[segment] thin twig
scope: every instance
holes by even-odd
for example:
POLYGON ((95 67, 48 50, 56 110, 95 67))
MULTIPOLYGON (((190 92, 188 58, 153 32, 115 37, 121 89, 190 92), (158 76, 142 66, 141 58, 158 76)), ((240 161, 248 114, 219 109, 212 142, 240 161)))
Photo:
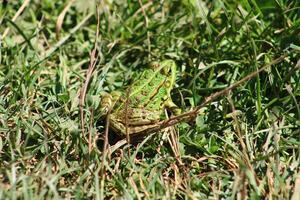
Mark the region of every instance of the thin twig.
POLYGON ((147 31, 147 38, 148 52, 149 59, 150 61, 151 52, 150 54, 151 50, 151 46, 150 33, 148 29, 149 25, 149 20, 147 16, 145 11, 144 6, 141 0, 139 0, 139 2, 143 15, 145 19, 145 24, 147 31))
MULTIPOLYGON (((90 62, 86 75, 86 79, 84 84, 82 88, 81 89, 79 104, 80 108, 80 112, 81 126, 83 138, 85 138, 84 119, 84 113, 83 109, 85 104, 85 99, 87 90, 92 74, 94 71, 95 66, 97 62, 97 58, 99 58, 96 56, 97 50, 97 43, 99 35, 99 28, 100 20, 99 11, 97 14, 97 19, 98 23, 97 27, 95 40, 94 44, 94 48, 91 53, 90 56, 90 62)), ((89 148, 89 153, 91 152, 92 146, 92 141, 88 140, 89 148)), ((90 131, 89 134, 91 134, 90 131)), ((89 138, 91 138, 90 135, 89 138)))
POLYGON ((101 181, 100 184, 100 191, 101 197, 104 197, 104 186, 106 177, 105 175, 106 167, 105 169, 107 158, 107 156, 110 149, 108 147, 108 142, 109 124, 109 119, 111 111, 111 109, 109 109, 106 118, 105 129, 104 138, 104 142, 102 156, 102 160, 100 168, 100 172, 99 176, 101 181))
POLYGON ((267 68, 271 66, 279 63, 283 61, 288 55, 286 54, 275 59, 271 62, 265 65, 256 71, 255 71, 251 73, 245 77, 226 88, 222 90, 211 95, 205 99, 203 103, 196 107, 192 110, 188 112, 183 113, 183 114, 172 117, 166 120, 164 120, 160 122, 155 126, 144 131, 145 134, 150 133, 156 132, 167 127, 172 126, 176 124, 181 122, 186 121, 193 119, 197 116, 200 109, 207 105, 209 103, 221 96, 236 88, 242 84, 258 75, 259 73, 263 71, 267 68))
MULTIPOLYGON (((21 14, 26 7, 30 2, 30 0, 25 0, 22 5, 18 10, 14 16, 11 21, 13 22, 17 21, 16 20, 21 14)), ((10 29, 11 28, 7 27, 4 32, 2 36, 2 40, 7 35, 10 29)))
MULTIPOLYGON (((239 122, 236 115, 236 110, 232 99, 230 95, 231 94, 228 94, 227 99, 231 107, 232 112, 233 114, 232 116, 234 121, 236 125, 234 128, 237 134, 239 142, 240 142, 242 149, 241 155, 240 159, 242 159, 248 168, 251 173, 252 173, 255 178, 256 182, 259 183, 259 178, 258 178, 256 173, 251 163, 251 160, 248 154, 249 151, 248 150, 242 136, 241 129, 239 122)), ((265 193, 264 189, 262 189, 261 192, 264 193, 265 193)))
POLYGON ((125 130, 127 142, 130 143, 130 138, 128 130, 128 119, 129 121, 128 116, 128 109, 129 101, 130 89, 129 87, 126 91, 126 97, 125 108, 125 112, 124 110, 125 114, 125 130))
POLYGON ((45 54, 44 58, 42 60, 47 58, 48 57, 54 52, 61 46, 70 39, 72 35, 80 29, 94 14, 93 13, 89 13, 82 21, 73 28, 70 30, 69 34, 64 37, 58 41, 55 45, 46 51, 45 54))
POLYGON ((136 18, 141 11, 142 13, 143 8, 145 10, 146 9, 152 5, 153 3, 154 2, 150 1, 148 2, 138 9, 132 16, 132 18, 136 18))
POLYGON ((60 32, 64 19, 65 16, 67 12, 75 1, 76 0, 70 0, 67 4, 63 10, 59 15, 56 22, 56 38, 59 39, 60 37, 60 32))
MULTIPOLYGON (((82 88, 81 89, 79 105, 80 107, 80 112, 81 126, 82 130, 83 138, 85 138, 84 119, 84 112, 83 110, 85 103, 86 94, 89 83, 93 72, 96 64, 97 59, 96 56, 96 49, 93 49, 90 55, 90 62, 89 67, 86 74, 86 79, 84 84, 82 88)), ((89 142, 88 140, 89 143, 90 144, 90 140, 89 142)), ((90 149, 90 146, 89 144, 89 146, 90 149)))

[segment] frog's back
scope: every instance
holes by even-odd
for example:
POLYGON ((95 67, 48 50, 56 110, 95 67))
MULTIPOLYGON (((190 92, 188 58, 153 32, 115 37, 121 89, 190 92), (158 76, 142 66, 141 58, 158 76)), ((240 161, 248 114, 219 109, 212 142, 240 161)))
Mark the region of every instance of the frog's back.
POLYGON ((131 92, 127 92, 131 94, 129 98, 131 102, 130 101, 130 106, 136 108, 144 108, 152 110, 160 110, 162 105, 161 105, 164 99, 167 95, 167 90, 165 87, 166 80, 166 76, 160 73, 155 72, 153 69, 147 69, 136 79, 129 89, 130 91, 131 92))

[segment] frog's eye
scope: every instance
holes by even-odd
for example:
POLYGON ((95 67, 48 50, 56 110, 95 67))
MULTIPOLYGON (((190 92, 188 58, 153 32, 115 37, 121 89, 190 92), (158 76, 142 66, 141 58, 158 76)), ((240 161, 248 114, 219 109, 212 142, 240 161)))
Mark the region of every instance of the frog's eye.
POLYGON ((152 69, 156 69, 160 67, 160 63, 158 62, 151 62, 150 65, 151 70, 152 69))
POLYGON ((162 74, 167 75, 169 74, 170 70, 171 69, 169 65, 166 65, 162 67, 161 72, 162 74))

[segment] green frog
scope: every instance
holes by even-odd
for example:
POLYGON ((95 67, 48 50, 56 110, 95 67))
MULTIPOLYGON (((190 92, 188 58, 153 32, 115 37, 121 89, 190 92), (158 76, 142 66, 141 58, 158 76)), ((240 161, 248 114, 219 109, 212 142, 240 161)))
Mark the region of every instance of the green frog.
POLYGON ((177 71, 175 62, 172 60, 163 60, 165 61, 151 63, 149 67, 136 76, 133 80, 132 84, 123 92, 118 91, 114 91, 111 93, 106 93, 102 94, 100 106, 101 111, 105 116, 110 110, 109 119, 109 128, 119 135, 124 137, 128 134, 130 137, 140 135, 156 125, 160 121, 166 118, 165 108, 166 109, 176 116, 182 112, 172 100, 170 93, 174 86, 177 71))

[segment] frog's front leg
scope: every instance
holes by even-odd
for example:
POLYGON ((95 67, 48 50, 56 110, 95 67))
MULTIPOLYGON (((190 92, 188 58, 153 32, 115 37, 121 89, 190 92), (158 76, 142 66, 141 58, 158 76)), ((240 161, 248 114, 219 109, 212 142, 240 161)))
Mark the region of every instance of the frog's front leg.
POLYGON ((114 91, 110 93, 104 92, 103 92, 99 95, 101 96, 100 107, 100 115, 103 116, 107 115, 108 111, 112 109, 120 97, 121 96, 121 92, 117 91, 114 91))
POLYGON ((181 114, 182 110, 171 100, 167 100, 165 103, 165 107, 175 115, 177 115, 181 114))

